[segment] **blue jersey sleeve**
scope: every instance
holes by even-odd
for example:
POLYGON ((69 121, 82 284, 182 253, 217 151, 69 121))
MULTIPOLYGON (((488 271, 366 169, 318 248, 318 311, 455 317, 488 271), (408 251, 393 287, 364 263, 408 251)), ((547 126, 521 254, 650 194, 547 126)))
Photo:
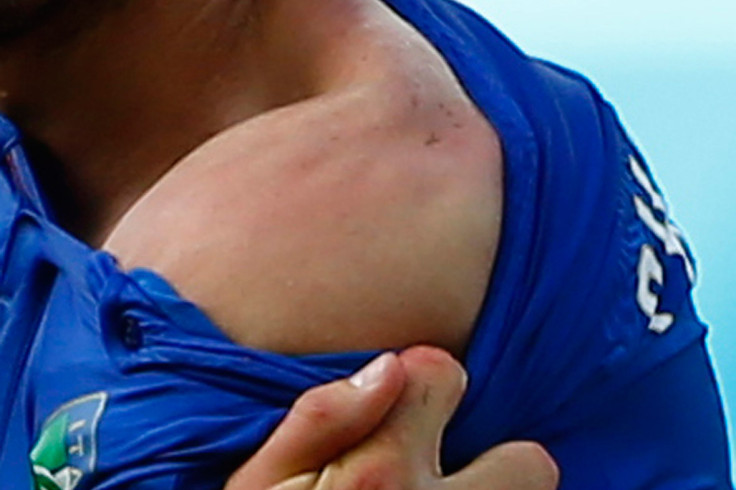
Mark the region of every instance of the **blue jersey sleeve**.
POLYGON ((559 417, 568 419, 555 435, 547 434, 544 438, 546 445, 562 468, 561 488, 594 488, 603 490, 626 489, 693 489, 728 490, 732 488, 730 481, 728 445, 723 424, 723 411, 717 387, 704 345, 698 341, 643 375, 613 398, 599 400, 582 413, 572 408, 568 409, 574 418, 561 412, 559 417))
POLYGON ((465 360, 470 376, 469 391, 447 435, 445 462, 449 470, 460 467, 495 443, 524 437, 544 442, 561 462, 564 488, 730 488, 722 411, 701 343, 706 330, 694 311, 691 293, 697 275, 693 259, 682 234, 669 215, 664 196, 655 183, 643 157, 629 140, 614 111, 589 81, 575 72, 526 56, 484 20, 461 4, 438 0, 397 0, 389 2, 441 51, 472 98, 491 121, 501 137, 505 160, 504 213, 500 247, 486 300, 465 360), (672 404, 672 395, 686 388, 677 399, 698 400, 687 405, 672 404), (624 445, 648 455, 637 459, 623 449, 624 445), (692 455, 693 442, 700 442, 703 454, 692 455), (692 373, 686 382, 677 377, 687 371, 692 373))

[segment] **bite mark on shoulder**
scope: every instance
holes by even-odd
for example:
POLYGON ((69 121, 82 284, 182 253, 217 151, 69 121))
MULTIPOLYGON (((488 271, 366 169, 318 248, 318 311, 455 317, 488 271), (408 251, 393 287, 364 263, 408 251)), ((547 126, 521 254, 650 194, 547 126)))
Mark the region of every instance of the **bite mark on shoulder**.
POLYGON ((441 142, 441 137, 440 139, 436 132, 431 132, 430 134, 425 141, 425 146, 432 146, 437 144, 441 142))

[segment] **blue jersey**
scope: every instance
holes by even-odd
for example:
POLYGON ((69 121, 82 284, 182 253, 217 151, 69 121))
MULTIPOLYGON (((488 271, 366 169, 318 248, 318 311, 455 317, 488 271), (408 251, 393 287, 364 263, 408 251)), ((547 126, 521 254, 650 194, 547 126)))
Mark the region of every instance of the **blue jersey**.
MULTIPOLYGON (((500 247, 486 299, 464 362, 470 377, 469 390, 445 437, 442 462, 448 471, 458 469, 493 445, 511 439, 541 440, 561 465, 563 489, 731 489, 721 409, 702 340, 705 332, 690 299, 696 269, 683 237, 667 215, 665 202, 642 158, 626 136, 611 108, 585 79, 565 69, 527 57, 475 13, 447 0, 390 0, 387 4, 424 34, 444 56, 475 103, 499 132, 505 156, 505 203, 500 247)), ((2 489, 214 489, 266 439, 298 396, 311 387, 351 374, 377 353, 368 352, 292 357, 236 346, 194 305, 177 294, 164 279, 146 269, 122 272, 111 255, 88 248, 58 226, 37 185, 15 128, 0 120, 3 161, 0 171, 0 483, 2 489)))

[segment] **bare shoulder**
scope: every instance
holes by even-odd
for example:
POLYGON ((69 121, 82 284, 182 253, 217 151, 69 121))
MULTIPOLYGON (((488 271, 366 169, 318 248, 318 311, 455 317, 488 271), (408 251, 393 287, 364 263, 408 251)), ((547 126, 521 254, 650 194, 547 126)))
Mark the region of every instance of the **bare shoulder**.
POLYGON ((294 353, 401 347, 421 342, 442 346, 458 354, 463 351, 484 296, 496 252, 502 209, 502 158, 498 137, 443 65, 428 75, 361 87, 335 95, 317 97, 252 119, 217 136, 180 162, 121 221, 106 245, 128 267, 150 267, 168 278, 182 294, 199 304, 234 340, 258 348, 294 353))

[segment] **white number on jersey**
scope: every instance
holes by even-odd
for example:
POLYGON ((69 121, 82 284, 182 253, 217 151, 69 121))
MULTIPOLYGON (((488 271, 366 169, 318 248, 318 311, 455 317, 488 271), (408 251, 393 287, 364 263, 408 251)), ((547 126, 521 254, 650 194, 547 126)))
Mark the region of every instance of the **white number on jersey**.
MULTIPOLYGON (((667 255, 680 257, 683 262, 689 280, 692 285, 696 279, 695 269, 686 251, 681 232, 668 218, 668 211, 663 197, 656 190, 649 176, 635 157, 631 156, 629 162, 632 173, 638 183, 648 195, 654 209, 636 194, 633 199, 638 216, 651 231, 662 243, 667 255), (663 214, 664 220, 660 221, 655 215, 654 210, 659 211, 663 214)), ((637 300, 640 308, 650 320, 648 329, 659 334, 663 334, 674 324, 674 314, 659 311, 660 298, 651 290, 654 283, 664 287, 665 279, 665 270, 654 248, 646 243, 641 250, 638 268, 637 300)))

